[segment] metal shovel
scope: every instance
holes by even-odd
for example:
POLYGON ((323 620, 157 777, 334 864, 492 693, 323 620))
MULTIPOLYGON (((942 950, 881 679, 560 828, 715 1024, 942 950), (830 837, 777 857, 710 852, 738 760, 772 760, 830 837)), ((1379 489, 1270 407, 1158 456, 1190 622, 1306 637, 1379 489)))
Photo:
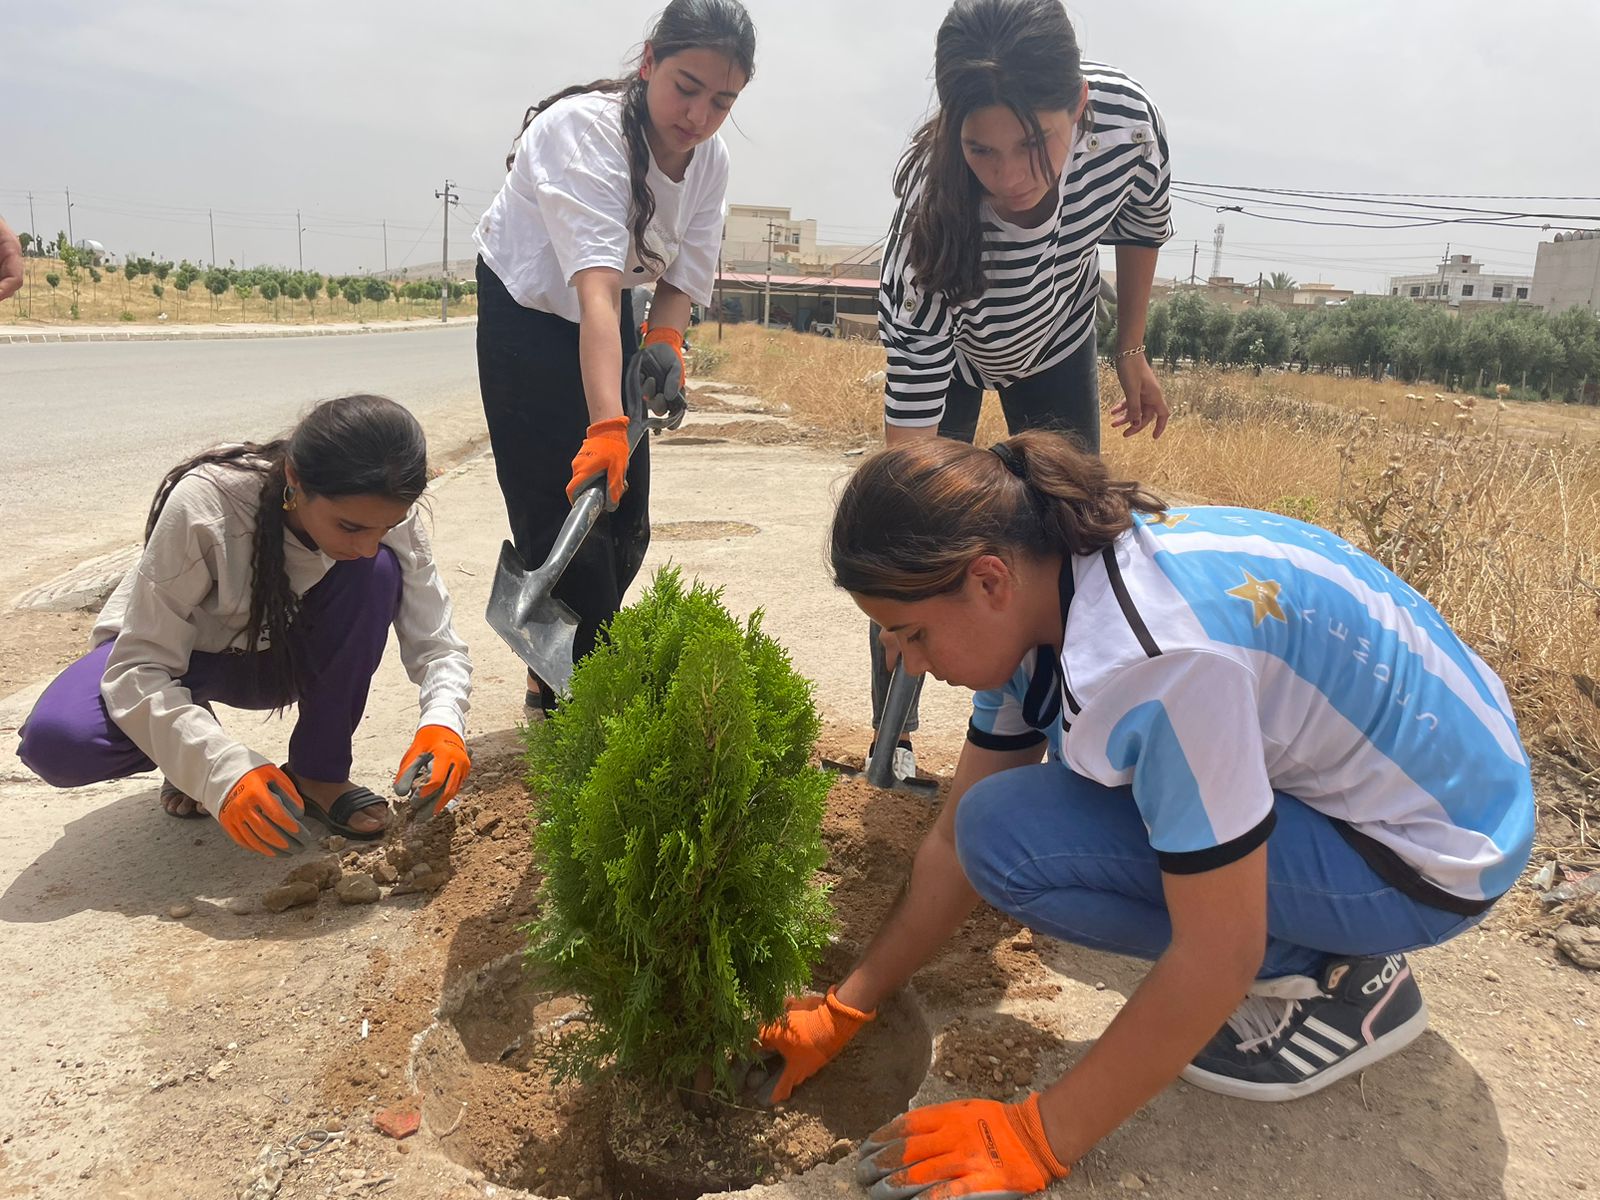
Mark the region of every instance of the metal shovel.
MULTIPOLYGON (((543 565, 530 570, 510 541, 503 542, 486 612, 486 621, 557 696, 566 692, 572 672, 578 615, 564 602, 553 596, 553 591, 576 552, 603 513, 611 508, 603 471, 582 487, 543 565)), ((662 411, 651 411, 655 398, 654 380, 642 380, 638 371, 629 370, 624 377, 623 412, 629 417, 628 440, 630 454, 648 430, 655 432, 678 427, 685 409, 682 393, 662 411)))
POLYGON ((899 740, 918 692, 921 677, 911 675, 904 670, 902 663, 897 663, 891 676, 877 733, 877 747, 864 770, 824 758, 823 767, 849 778, 864 778, 874 787, 927 797, 935 795, 939 786, 936 781, 917 778, 902 778, 894 773, 894 750, 899 740))

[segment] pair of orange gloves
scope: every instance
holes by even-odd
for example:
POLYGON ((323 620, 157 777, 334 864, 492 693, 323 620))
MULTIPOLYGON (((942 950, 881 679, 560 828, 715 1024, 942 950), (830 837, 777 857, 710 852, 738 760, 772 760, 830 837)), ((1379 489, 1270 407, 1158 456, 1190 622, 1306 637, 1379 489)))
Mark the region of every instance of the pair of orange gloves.
MULTIPOLYGON (((628 439, 629 420, 625 414, 588 425, 585 439, 572 464, 573 474, 565 492, 572 503, 584 485, 603 472, 606 478, 610 506, 614 508, 623 494, 630 449, 628 439)), ((648 328, 632 369, 655 381, 657 395, 668 399, 681 391, 686 373, 683 350, 684 340, 681 331, 664 328, 648 328)))
MULTIPOLYGON (((956 1200, 1017 1200, 1069 1175, 1069 1168, 1057 1160, 1042 1129, 1038 1092, 1017 1105, 973 1098, 915 1109, 875 1131, 862 1146, 856 1177, 875 1200, 956 1200)), ((768 1078, 760 1097, 768 1103, 786 1101, 795 1087, 831 1061, 876 1012, 862 1012, 842 1003, 831 987, 826 995, 793 998, 783 1019, 761 1030, 761 1046, 782 1059, 782 1071, 768 1078)))
MULTIPOLYGON (((239 845, 270 857, 288 849, 304 831, 296 818, 304 813, 304 802, 291 778, 277 766, 266 764, 250 770, 229 790, 217 814, 220 825, 239 845)), ((436 815, 455 797, 470 770, 470 759, 461 735, 449 727, 431 724, 420 727, 397 772, 394 785, 398 793, 415 795, 420 804, 432 806, 431 815, 436 815)))

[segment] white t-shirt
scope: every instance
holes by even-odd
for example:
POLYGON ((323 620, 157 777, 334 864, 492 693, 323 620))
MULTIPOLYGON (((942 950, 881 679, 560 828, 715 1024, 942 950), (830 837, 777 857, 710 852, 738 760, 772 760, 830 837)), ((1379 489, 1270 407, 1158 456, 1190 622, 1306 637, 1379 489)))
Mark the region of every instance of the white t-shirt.
POLYGON ((631 180, 628 149, 622 126, 622 95, 588 92, 561 100, 536 117, 518 142, 511 171, 475 230, 474 240, 483 259, 519 304, 578 322, 581 313, 571 278, 582 269, 606 267, 622 271, 624 287, 650 284, 661 278, 702 304, 710 304, 721 240, 728 169, 727 149, 718 134, 696 148, 681 183, 670 180, 651 158, 647 179, 657 207, 646 240, 667 266, 659 272, 641 260, 630 230, 631 180))
MULTIPOLYGON (((188 669, 192 652, 250 651, 246 638, 253 570, 252 551, 262 477, 255 472, 209 463, 182 476, 169 495, 139 561, 109 598, 92 633, 93 646, 115 638, 100 690, 110 717, 179 789, 217 814, 228 791, 245 773, 270 761, 232 738, 179 681, 188 669)), ((464 735, 472 670, 466 646, 453 629, 451 603, 415 509, 380 540, 395 553, 402 572, 401 600, 394 627, 403 666, 419 689, 420 725, 440 724, 464 735)), ((301 597, 321 580, 335 562, 284 531, 284 564, 291 590, 301 597)))

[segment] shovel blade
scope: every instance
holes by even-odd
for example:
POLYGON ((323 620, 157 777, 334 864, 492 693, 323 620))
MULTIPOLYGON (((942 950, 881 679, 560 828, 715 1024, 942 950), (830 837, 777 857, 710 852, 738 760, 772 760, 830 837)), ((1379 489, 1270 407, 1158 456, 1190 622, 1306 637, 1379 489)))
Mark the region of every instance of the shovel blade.
POLYGON ((936 780, 917 778, 903 778, 891 773, 887 782, 879 782, 871 778, 867 770, 845 763, 825 758, 821 760, 821 767, 844 778, 867 780, 872 786, 929 799, 937 794, 940 785, 936 780))
POLYGON ((578 617, 569 606, 550 594, 556 581, 541 570, 529 570, 510 541, 503 543, 485 616, 488 624, 517 654, 520 659, 558 695, 565 692, 570 681, 578 617))

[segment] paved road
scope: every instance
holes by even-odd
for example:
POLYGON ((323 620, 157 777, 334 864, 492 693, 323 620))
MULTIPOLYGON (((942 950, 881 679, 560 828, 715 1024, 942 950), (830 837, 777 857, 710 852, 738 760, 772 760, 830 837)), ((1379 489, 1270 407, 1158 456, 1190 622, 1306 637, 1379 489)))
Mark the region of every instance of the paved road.
POLYGON ((419 415, 436 457, 482 432, 471 328, 384 333, 367 336, 184 342, 26 345, 0 348, 0 431, 5 467, 0 473, 0 604, 86 558, 137 542, 152 492, 164 471, 184 456, 221 439, 268 439, 292 424, 313 401, 339 394, 365 390, 391 396, 419 415))

